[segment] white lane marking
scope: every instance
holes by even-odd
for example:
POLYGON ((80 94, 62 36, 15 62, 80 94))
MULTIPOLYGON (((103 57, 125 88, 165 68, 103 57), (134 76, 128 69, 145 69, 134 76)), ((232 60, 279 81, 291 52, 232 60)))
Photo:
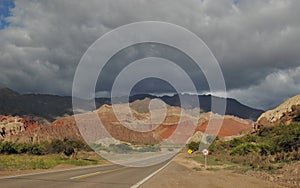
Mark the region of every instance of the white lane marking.
POLYGON ((172 161, 173 160, 170 161, 165 165, 159 169, 148 176, 137 183, 134 185, 130 187, 132 188, 137 188, 147 181, 162 170, 168 166, 172 161))
POLYGON ((119 168, 113 169, 104 171, 100 171, 92 173, 84 174, 79 176, 75 176, 68 179, 74 180, 75 179, 80 179, 87 178, 92 176, 101 175, 99 174, 104 174, 117 171, 127 168, 129 167, 121 167, 119 168))
POLYGON ((16 175, 10 176, 6 176, 0 177, 0 181, 2 179, 7 179, 21 177, 31 176, 36 175, 41 175, 43 174, 54 173, 68 171, 77 170, 93 168, 108 166, 112 166, 116 164, 105 164, 103 165, 97 165, 81 167, 66 169, 58 170, 54 170, 42 172, 33 173, 25 174, 16 175))

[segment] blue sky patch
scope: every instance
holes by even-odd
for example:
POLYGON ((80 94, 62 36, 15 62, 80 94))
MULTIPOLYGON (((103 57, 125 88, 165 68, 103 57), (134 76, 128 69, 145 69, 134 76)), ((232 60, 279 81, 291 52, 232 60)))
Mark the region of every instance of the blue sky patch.
POLYGON ((12 0, 0 0, 0 29, 3 29, 9 25, 9 22, 7 22, 6 17, 10 16, 11 14, 10 9, 14 8, 15 6, 14 1, 12 0))

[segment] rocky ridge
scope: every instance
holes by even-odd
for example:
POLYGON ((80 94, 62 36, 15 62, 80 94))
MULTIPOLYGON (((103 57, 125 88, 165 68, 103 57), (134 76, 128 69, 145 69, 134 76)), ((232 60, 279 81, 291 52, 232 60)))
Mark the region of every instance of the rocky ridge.
POLYGON ((281 124, 289 125, 291 123, 295 121, 300 121, 300 95, 297 95, 287 100, 276 108, 272 110, 270 110, 264 113, 260 116, 255 124, 255 129, 259 129, 263 127, 274 126, 281 124))
MULTIPOLYGON (((158 143, 171 137, 177 129, 177 139, 171 139, 172 142, 182 142, 187 140, 191 133, 203 132, 205 131, 209 133, 206 129, 210 118, 213 113, 202 113, 199 117, 194 117, 180 108, 178 107, 167 106, 167 113, 165 118, 161 121, 160 116, 153 116, 153 114, 147 113, 140 113, 133 109, 130 110, 133 118, 129 118, 128 110, 123 105, 119 105, 120 113, 120 117, 117 118, 114 113, 112 106, 108 105, 104 105, 95 112, 61 118, 55 121, 50 125, 42 126, 33 121, 33 125, 29 126, 22 124, 23 120, 19 120, 18 117, 11 117, 11 121, 17 121, 16 126, 19 131, 17 131, 13 134, 7 134, 2 137, 2 141, 20 142, 31 143, 36 143, 58 139, 62 140, 66 138, 76 140, 81 140, 88 139, 92 142, 99 142, 98 138, 105 136, 98 135, 107 132, 114 138, 126 142, 153 144, 158 143), (95 124, 95 120, 90 114, 97 114, 101 120, 106 130, 98 131, 99 127, 95 124), (76 126, 75 118, 78 116, 82 116, 85 118, 79 118, 85 127, 76 126), (135 131, 135 129, 142 127, 148 131, 135 131), (89 135, 89 138, 83 138, 80 134, 89 135), (196 121, 196 125, 192 123, 196 121)), ((253 122, 249 120, 245 120, 232 116, 225 116, 222 126, 218 134, 219 137, 226 137, 236 135, 244 134, 253 129, 253 122)), ((157 114, 162 114, 162 109, 153 109, 152 113, 157 114)), ((210 128, 214 129, 214 124, 216 120, 211 120, 211 124, 210 128)), ((2 124, 4 127, 10 124, 2 124)))
POLYGON ((24 118, 17 116, 6 116, 0 115, 0 141, 3 140, 8 137, 13 136, 19 135, 20 133, 32 130, 37 128, 40 126, 38 122, 31 117, 24 117, 24 118))

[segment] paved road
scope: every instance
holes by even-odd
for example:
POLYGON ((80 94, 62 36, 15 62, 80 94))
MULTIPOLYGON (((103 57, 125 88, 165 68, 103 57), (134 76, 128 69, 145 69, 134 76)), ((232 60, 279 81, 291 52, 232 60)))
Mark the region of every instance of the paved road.
POLYGON ((126 188, 130 187, 134 185, 138 182, 164 166, 168 162, 165 162, 158 165, 147 167, 136 168, 130 167, 126 167, 118 165, 105 165, 101 166, 70 170, 57 172, 53 172, 41 174, 19 176, 15 177, 3 178, 0 179, 0 187, 7 188, 41 188, 59 188, 61 187, 66 188, 70 187, 75 188, 97 187, 106 188, 126 188))

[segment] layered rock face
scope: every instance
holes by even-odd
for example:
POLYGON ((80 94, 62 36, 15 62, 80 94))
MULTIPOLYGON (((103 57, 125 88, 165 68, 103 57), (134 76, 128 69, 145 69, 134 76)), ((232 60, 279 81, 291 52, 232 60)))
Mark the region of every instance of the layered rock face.
POLYGON ((65 117, 54 121, 51 125, 41 126, 35 121, 28 119, 27 120, 17 117, 12 117, 8 120, 3 119, 3 121, 7 121, 11 123, 1 124, 6 129, 13 127, 12 134, 6 134, 2 137, 2 141, 37 143, 47 141, 68 139, 92 142, 101 143, 101 139, 108 139, 112 138, 121 141, 134 143, 155 144, 167 140, 173 143, 178 143, 183 144, 194 134, 198 132, 203 132, 223 137, 245 134, 253 130, 253 122, 249 120, 245 120, 232 116, 224 116, 224 118, 212 113, 202 113, 199 115, 200 110, 192 110, 188 111, 184 110, 179 107, 166 106, 162 108, 158 105, 153 104, 151 113, 138 106, 134 109, 128 108, 124 105, 116 105, 118 110, 118 116, 116 116, 114 109, 109 105, 104 105, 95 111, 74 116, 65 117), (145 113, 135 111, 138 108, 145 113), (99 127, 99 121, 103 125, 99 127), (220 118, 224 120, 221 123, 220 118))
POLYGON ((281 124, 288 125, 293 122, 296 121, 300 121, 300 94, 289 99, 280 105, 276 108, 272 110, 270 110, 264 113, 260 116, 255 124, 255 129, 257 130, 263 127, 274 126, 280 125, 281 124))
POLYGON ((250 120, 246 120, 233 116, 229 116, 227 115, 222 118, 224 119, 218 120, 220 119, 215 119, 209 120, 209 119, 212 114, 213 113, 205 113, 200 115, 200 123, 197 128, 196 131, 204 132, 207 134, 209 134, 217 136, 221 138, 240 135, 244 135, 254 131, 254 124, 255 123, 250 120))
POLYGON ((0 141, 2 141, 9 137, 14 136, 20 135, 21 133, 32 130, 39 127, 39 123, 35 120, 33 118, 29 117, 22 118, 18 116, 0 116, 0 141))

